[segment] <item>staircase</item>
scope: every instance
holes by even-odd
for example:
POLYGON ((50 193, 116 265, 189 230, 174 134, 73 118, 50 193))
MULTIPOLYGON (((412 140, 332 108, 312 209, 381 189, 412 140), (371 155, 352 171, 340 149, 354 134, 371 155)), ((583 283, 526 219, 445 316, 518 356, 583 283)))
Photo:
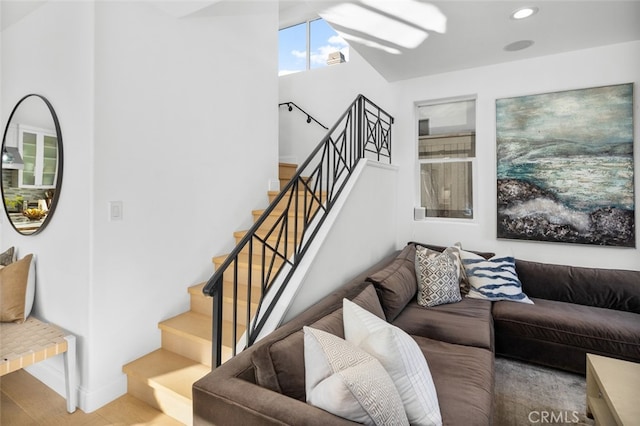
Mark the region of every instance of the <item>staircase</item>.
POLYGON ((253 212, 255 222, 250 230, 234 233, 237 245, 229 255, 214 257, 215 272, 207 282, 189 288, 191 306, 189 311, 159 323, 162 336, 161 348, 124 366, 123 371, 128 375, 128 392, 187 425, 192 424, 192 384, 211 370, 238 352, 254 343, 268 320, 305 253, 336 202, 359 161, 366 158, 378 161, 385 159, 391 162, 391 127, 394 118, 360 94, 301 165, 281 164, 279 171, 282 191, 268 193, 270 203, 266 210, 253 212))
MULTIPOLYGON (((205 296, 203 290, 205 282, 188 288, 190 299, 190 311, 158 323, 161 333, 161 348, 127 364, 122 368, 128 379, 127 392, 186 425, 192 425, 192 384, 211 371, 212 329, 212 315, 213 305, 211 297, 205 296)), ((233 318, 224 318, 234 309, 223 308, 224 335, 222 359, 227 361, 232 355, 233 318)), ((279 167, 279 175, 281 186, 285 185, 296 172, 296 164, 281 163, 279 167)), ((236 302, 241 310, 247 312, 248 288, 239 285, 236 302)), ((259 299, 259 283, 256 278, 255 287, 251 293, 251 311, 256 312, 259 299)), ((245 261, 238 262, 239 274, 247 275, 248 254, 243 254, 245 261)), ((241 336, 246 328, 246 319, 238 317, 236 336, 241 336)), ((223 263, 227 255, 213 257, 213 262, 217 269, 223 263)), ((233 295, 232 282, 225 280, 225 295, 233 295)), ((281 211, 276 208, 268 222, 269 227, 279 216, 281 211)), ((228 307, 234 304, 234 297, 225 297, 223 304, 228 307)), ((276 198, 279 192, 271 190, 268 194, 270 204, 276 198)), ((242 239, 246 231, 234 232, 236 243, 242 239)), ((264 210, 252 211, 255 220, 261 216, 264 210)), ((254 253, 254 258, 261 255, 254 253)), ((253 276, 259 277, 257 273, 253 276)))

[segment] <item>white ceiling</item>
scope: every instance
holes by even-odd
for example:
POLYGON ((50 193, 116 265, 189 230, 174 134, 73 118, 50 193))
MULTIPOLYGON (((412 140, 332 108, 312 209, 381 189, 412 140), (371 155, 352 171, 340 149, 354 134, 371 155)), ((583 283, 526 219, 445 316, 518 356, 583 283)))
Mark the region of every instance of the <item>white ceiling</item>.
POLYGON ((472 1, 381 0, 299 0, 281 1, 281 23, 292 24, 296 14, 304 19, 314 12, 322 16, 344 35, 352 38, 357 37, 358 41, 349 40, 349 44, 389 81, 393 81, 457 70, 636 40, 640 40, 640 0, 628 1, 559 1, 553 0, 501 1, 472 1), (397 24, 405 25, 406 37, 416 29, 421 30, 421 22, 428 22, 433 11, 416 9, 423 4, 435 5, 446 18, 446 30, 443 34, 428 29, 428 37, 415 48, 406 48, 374 34, 376 29, 389 28, 397 24), (362 29, 363 12, 351 18, 356 24, 345 23, 344 14, 328 13, 341 3, 352 3, 368 14, 375 13, 379 15, 371 32, 362 29), (539 12, 529 18, 519 21, 510 18, 510 13, 522 6, 536 6, 539 12), (522 40, 533 40, 533 45, 523 50, 509 52, 504 49, 508 44, 522 40), (372 47, 372 43, 386 48, 372 47), (392 54, 386 50, 396 50, 392 54))

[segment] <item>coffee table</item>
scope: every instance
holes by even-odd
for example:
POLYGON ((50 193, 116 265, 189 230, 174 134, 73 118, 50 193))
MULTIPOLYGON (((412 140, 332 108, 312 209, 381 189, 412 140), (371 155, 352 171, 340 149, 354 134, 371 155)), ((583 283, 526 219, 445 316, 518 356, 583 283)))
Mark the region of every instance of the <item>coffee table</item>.
POLYGON ((640 417, 640 401, 637 397, 640 393, 640 364, 587 353, 586 381, 587 393, 587 415, 594 418, 597 426, 603 425, 638 425, 640 417))

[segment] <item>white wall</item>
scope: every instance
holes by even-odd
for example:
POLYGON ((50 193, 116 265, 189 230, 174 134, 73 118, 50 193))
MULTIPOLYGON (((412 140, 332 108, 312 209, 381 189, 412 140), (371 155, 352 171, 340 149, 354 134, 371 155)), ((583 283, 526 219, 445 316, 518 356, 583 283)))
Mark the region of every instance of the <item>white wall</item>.
MULTIPOLYGON (((393 164, 399 166, 397 195, 398 217, 398 247, 414 240, 446 245, 459 241, 469 249, 508 251, 520 258, 546 262, 640 270, 640 242, 635 249, 507 240, 497 240, 496 235, 496 169, 495 136, 495 101, 500 98, 622 83, 635 82, 635 142, 635 178, 636 200, 640 199, 640 147, 640 126, 636 123, 640 106, 640 41, 622 44, 459 71, 391 83, 386 82, 361 58, 356 62, 325 70, 327 74, 308 72, 280 77, 280 101, 292 99, 316 111, 341 110, 328 94, 342 94, 360 92, 369 97, 394 116, 393 139, 393 164), (438 220, 413 221, 413 208, 419 204, 418 168, 416 163, 417 141, 417 120, 415 104, 426 101, 471 96, 477 96, 476 136, 478 167, 476 183, 475 220, 471 222, 438 220)), ((636 208, 636 224, 640 223, 640 209, 636 208)), ((640 235, 636 230, 636 239, 640 240, 640 235)))
POLYGON ((157 322, 188 309, 187 287, 207 279, 213 271, 211 257, 227 252, 234 246, 233 231, 250 226, 252 209, 266 206, 268 182, 277 178, 277 56, 278 3, 269 2, 250 8, 234 2, 220 3, 179 18, 150 2, 48 2, 2 32, 2 108, 4 124, 13 104, 25 93, 38 92, 49 98, 59 114, 65 147, 65 170, 60 202, 48 228, 35 237, 20 237, 8 226, 2 226, 2 246, 15 244, 23 254, 33 251, 38 255, 37 314, 68 329, 80 337, 80 408, 90 412, 126 391, 122 365, 161 346, 157 322), (108 220, 108 201, 123 201, 123 221, 113 222, 108 220))
MULTIPOLYGON (((89 370, 88 350, 90 343, 89 320, 90 316, 89 301, 91 286, 90 266, 91 260, 91 184, 90 175, 93 145, 93 4, 77 2, 48 2, 2 30, 1 50, 2 66, 0 83, 2 112, 1 125, 3 129, 15 104, 27 93, 39 93, 50 100, 60 121, 65 155, 63 181, 57 208, 46 229, 34 236, 21 236, 14 231, 3 212, 0 233, 0 241, 3 248, 15 246, 21 257, 32 252, 36 257, 36 296, 34 312, 39 317, 68 329, 78 336, 79 370, 84 377, 89 370)), ((54 384, 62 385, 62 361, 54 358, 53 362, 37 364, 43 371, 61 379, 54 384)), ((8 5, 3 2, 0 6, 5 13, 8 5)), ((57 390, 65 389, 59 385, 57 390)))
MULTIPOLYGON (((635 98, 635 116, 639 117, 640 97, 638 87, 640 80, 640 42, 628 43, 466 70, 399 82, 390 86, 395 95, 397 116, 394 138, 395 148, 394 157, 401 170, 398 205, 401 241, 415 240, 447 245, 459 241, 467 248, 511 253, 519 258, 554 263, 640 270, 640 248, 635 249, 507 240, 497 240, 496 235, 496 183, 495 118, 495 101, 500 98, 632 82, 636 83, 635 98), (415 103, 425 101, 468 95, 477 95, 476 147, 478 166, 475 220, 471 223, 441 220, 412 221, 413 207, 418 205, 418 170, 415 159, 416 145, 415 103)), ((635 122, 635 178, 636 201, 640 199, 640 161, 638 157, 640 142, 640 126, 635 122)), ((640 210, 636 205, 636 224, 640 223, 640 210)), ((636 230, 636 241, 640 238, 636 230)))
POLYGON ((323 228, 319 233, 301 264, 302 282, 285 316, 284 322, 288 321, 328 294, 341 287, 351 279, 395 250, 397 233, 395 199, 398 171, 396 167, 374 162, 368 161, 359 163, 335 207, 330 213, 323 228))
POLYGON ((240 13, 234 16, 199 16, 177 19, 148 4, 111 2, 98 4, 96 16, 96 143, 94 210, 95 252, 93 278, 92 317, 100 320, 93 323, 92 334, 103 337, 92 348, 91 358, 98 365, 91 379, 92 388, 109 387, 122 365, 160 346, 157 322, 188 309, 187 286, 207 279, 212 271, 211 257, 230 251, 233 242, 232 231, 249 227, 251 210, 265 205, 268 179, 277 179, 277 67, 275 58, 265 54, 276 47, 277 9, 271 14, 240 13), (122 200, 124 205, 124 221, 108 222, 107 205, 110 200, 122 200), (116 345, 124 349, 114 354, 109 351, 116 345))
MULTIPOLYGON (((387 88, 388 84, 359 54, 352 49, 349 54, 350 58, 348 62, 279 77, 279 103, 292 101, 330 129, 344 111, 345 112, 358 95, 363 94, 393 116, 393 111, 389 111, 390 97, 387 88)), ((295 110, 289 113, 285 107, 280 107, 280 141, 279 148, 280 158, 284 161, 302 163, 327 132, 314 123, 306 124, 306 116, 295 110)))

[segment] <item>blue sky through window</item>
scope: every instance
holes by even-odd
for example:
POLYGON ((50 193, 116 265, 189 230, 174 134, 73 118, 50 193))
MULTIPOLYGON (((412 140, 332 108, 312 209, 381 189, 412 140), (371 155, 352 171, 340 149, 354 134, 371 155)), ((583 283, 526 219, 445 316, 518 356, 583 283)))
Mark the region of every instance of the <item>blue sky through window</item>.
POLYGON ((326 66, 328 55, 333 52, 341 51, 348 61, 348 45, 322 18, 309 22, 310 28, 310 52, 308 56, 307 51, 307 22, 280 30, 279 35, 279 75, 307 70, 307 60, 311 69, 326 66))

